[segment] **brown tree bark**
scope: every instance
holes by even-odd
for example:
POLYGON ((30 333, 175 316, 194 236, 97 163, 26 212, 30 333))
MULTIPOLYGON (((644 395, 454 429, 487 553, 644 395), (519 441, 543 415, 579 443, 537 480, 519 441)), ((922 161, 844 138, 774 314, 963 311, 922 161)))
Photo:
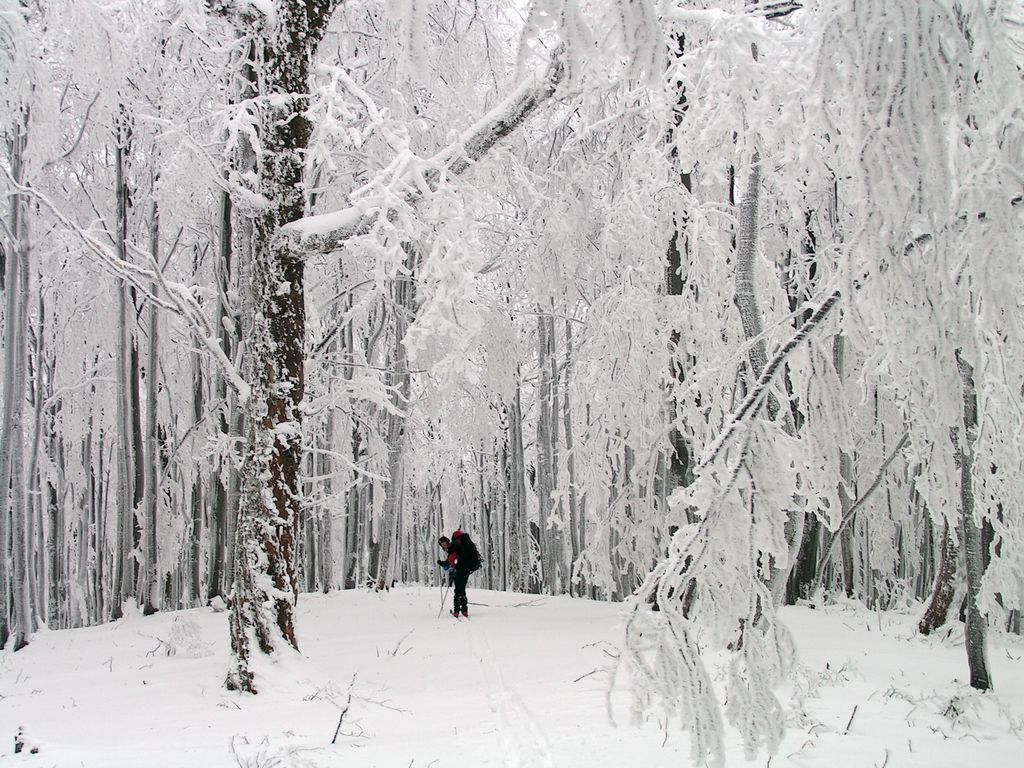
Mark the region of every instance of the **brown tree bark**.
POLYGON ((245 336, 252 345, 246 365, 248 427, 234 558, 235 574, 230 616, 232 662, 227 687, 256 693, 250 657, 254 641, 263 653, 271 653, 282 643, 298 648, 293 612, 297 590, 293 553, 300 502, 299 475, 302 452, 301 435, 302 414, 298 407, 304 392, 305 295, 303 258, 278 237, 281 227, 306 215, 303 175, 304 153, 312 131, 306 115, 311 61, 337 2, 307 3, 302 0, 280 0, 275 19, 259 18, 252 69, 259 73, 259 95, 265 100, 259 124, 258 192, 272 204, 251 213, 253 254, 245 302, 245 336))

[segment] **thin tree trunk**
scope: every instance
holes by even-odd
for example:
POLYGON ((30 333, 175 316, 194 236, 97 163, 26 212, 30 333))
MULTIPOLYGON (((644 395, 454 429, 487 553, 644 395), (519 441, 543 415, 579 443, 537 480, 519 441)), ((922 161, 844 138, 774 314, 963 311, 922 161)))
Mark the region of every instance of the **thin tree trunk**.
MULTIPOLYGON (((117 468, 118 486, 116 518, 116 544, 110 613, 110 619, 119 619, 122 615, 122 604, 131 590, 131 573, 132 529, 134 524, 135 468, 131 387, 130 380, 132 376, 131 350, 134 344, 128 305, 128 289, 126 281, 121 279, 118 286, 118 339, 117 362, 118 430, 117 468)), ((127 224, 129 191, 126 176, 126 159, 129 131, 122 109, 118 122, 118 133, 115 148, 115 174, 116 218, 115 243, 118 257, 127 261, 127 224)))
MULTIPOLYGON (((768 364, 766 341, 763 334, 763 324, 754 281, 754 267, 756 252, 760 190, 760 157, 756 151, 752 158, 747 187, 740 205, 740 218, 736 252, 734 303, 740 316, 746 340, 751 344, 748 354, 754 382, 759 381, 768 364)), ((784 537, 790 553, 783 568, 773 561, 770 580, 772 596, 777 604, 783 601, 790 570, 797 557, 803 533, 804 513, 800 510, 785 510, 784 537)), ((774 394, 768 391, 766 405, 768 418, 773 421, 778 414, 780 406, 774 394)), ((784 426, 787 433, 793 434, 795 430, 787 410, 784 426)))
MULTIPOLYGON (((209 486, 212 490, 209 526, 209 552, 207 570, 207 600, 226 595, 228 582, 225 577, 231 539, 228 534, 228 519, 232 509, 229 499, 230 474, 235 474, 234 462, 227 460, 227 467, 223 455, 211 472, 209 486)), ((235 286, 232 276, 232 201, 229 193, 224 191, 220 197, 219 249, 215 273, 218 286, 217 319, 221 345, 228 359, 234 359, 236 346, 229 328, 235 320, 228 311, 228 292, 235 286)), ((228 388, 225 375, 218 369, 214 374, 213 395, 218 404, 218 429, 223 438, 230 438, 232 431, 228 388)), ((229 456, 235 451, 233 445, 229 456)))
POLYGON ((506 464, 506 484, 508 495, 508 521, 509 553, 510 566, 509 571, 509 587, 515 591, 526 591, 530 588, 531 556, 529 544, 525 502, 526 497, 524 453, 522 431, 522 415, 520 386, 517 375, 515 395, 508 411, 508 460, 506 464))
MULTIPOLYGON (((4 445, 4 450, 0 450, 0 647, 5 647, 10 634, 10 512, 10 480, 13 451, 7 447, 13 447, 14 423, 15 410, 13 406, 16 395, 15 368, 18 338, 16 321, 17 313, 17 277, 18 261, 15 251, 17 245, 12 243, 12 253, 5 254, 4 285, 5 292, 4 311, 4 363, 3 396, 0 406, 0 445, 4 445)), ((10 230, 14 232, 17 225, 18 208, 16 199, 12 206, 10 230)), ((15 169, 21 166, 12 152, 15 169)))
MULTIPOLYGON (((843 591, 847 598, 855 597, 856 589, 855 561, 854 548, 854 525, 844 526, 839 533, 843 591)), ((853 482, 852 462, 850 458, 844 451, 840 453, 840 479, 839 494, 842 519, 849 518, 853 501, 849 489, 853 482)))
POLYGON ((404 481, 404 467, 406 446, 405 429, 409 414, 411 384, 405 340, 410 320, 415 317, 415 278, 420 251, 416 245, 403 243, 402 247, 405 254, 405 271, 393 283, 394 299, 397 309, 394 313, 394 345, 391 351, 388 381, 392 409, 386 413, 385 445, 387 450, 389 483, 385 491, 380 550, 375 588, 379 590, 389 588, 394 578, 401 520, 400 512, 404 481))
MULTIPOLYGON (((202 561, 204 502, 204 483, 202 473, 198 464, 192 475, 192 487, 190 496, 191 514, 191 540, 188 545, 188 603, 193 606, 200 605, 202 598, 202 561)), ((205 400, 202 356, 198 348, 191 354, 192 380, 192 416, 194 425, 200 424, 204 417, 205 400)), ((198 272, 198 264, 194 264, 194 272, 198 272)))
MULTIPOLYGON (((53 405, 46 419, 47 451, 56 476, 56 486, 52 480, 47 480, 47 520, 48 536, 46 542, 46 582, 47 586, 46 607, 47 622, 50 627, 59 629, 69 626, 69 622, 61 620, 60 611, 62 606, 67 605, 68 583, 63 574, 70 575, 71 569, 66 567, 62 570, 62 554, 68 551, 64 543, 65 525, 63 513, 63 501, 66 490, 65 458, 62 439, 58 437, 55 426, 59 406, 53 405)), ((52 365, 48 379, 51 383, 55 377, 52 365)), ((88 511, 79 510, 79 521, 88 511)), ((81 548, 83 541, 80 535, 77 543, 81 548)), ((87 589, 82 591, 87 594, 87 589)))
POLYGON ((961 521, 965 557, 967 589, 967 602, 965 640, 972 687, 981 690, 989 690, 992 686, 987 660, 986 645, 986 621, 980 610, 978 602, 984 570, 983 542, 982 529, 975 520, 975 504, 973 488, 974 444, 977 436, 977 402, 973 367, 957 353, 957 361, 962 384, 963 410, 963 429, 960 435, 958 450, 961 475, 961 521))
POLYGON ((945 624, 954 595, 957 560, 957 552, 948 523, 944 521, 935 580, 929 601, 918 627, 920 633, 926 635, 945 624))
MULTIPOLYGON (((227 456, 227 465, 218 467, 211 473, 210 487, 214 488, 207 597, 227 597, 234 580, 234 543, 241 492, 241 482, 237 446, 246 436, 245 409, 234 389, 229 390, 223 374, 218 370, 215 391, 220 410, 219 429, 230 447, 227 456)), ((243 210, 236 210, 230 193, 223 192, 220 199, 219 251, 215 272, 218 283, 218 325, 221 346, 228 357, 239 364, 238 353, 241 346, 241 328, 240 307, 228 297, 233 293, 240 295, 245 291, 244 283, 253 260, 254 227, 252 218, 243 210)), ((257 97, 258 86, 255 64, 257 55, 255 39, 251 39, 242 58, 236 83, 239 101, 257 97)), ((240 176, 254 176, 256 172, 256 154, 247 134, 241 130, 236 137, 236 148, 232 159, 235 171, 240 176)))
POLYGON ((13 613, 12 619, 13 635, 13 647, 15 651, 27 645, 36 627, 31 601, 29 567, 32 556, 31 548, 33 543, 28 536, 28 525, 31 505, 26 497, 27 480, 24 463, 24 416, 27 351, 29 284, 29 252, 27 212, 23 206, 18 221, 16 255, 18 262, 18 307, 15 321, 18 335, 14 375, 16 384, 11 405, 13 412, 11 441, 7 448, 14 451, 11 466, 11 507, 13 523, 13 574, 12 585, 13 613))
MULTIPOLYGON (((756 251, 760 189, 760 159, 756 152, 752 159, 747 188, 740 205, 740 220, 736 251, 734 304, 738 309, 746 340, 753 342, 748 353, 755 381, 760 376, 767 364, 766 342, 763 333, 763 323, 754 284, 754 264, 756 251)), ((774 395, 768 394, 768 418, 774 419, 779 407, 774 395)))
POLYGON ((48 497, 42 490, 42 480, 39 464, 42 439, 45 431, 43 403, 45 399, 44 386, 47 379, 43 372, 45 365, 45 304, 40 290, 37 304, 38 310, 32 356, 28 358, 31 366, 34 360, 34 370, 29 370, 31 401, 33 408, 32 445, 27 480, 29 487, 28 525, 26 534, 29 557, 28 572, 34 627, 46 618, 44 594, 45 584, 44 561, 45 545, 42 509, 48 497))
POLYGON ((557 580, 553 555, 554 549, 551 533, 552 495, 553 488, 552 473, 551 398, 551 377, 549 364, 550 350, 547 320, 539 310, 537 316, 537 352, 539 382, 536 391, 537 414, 536 435, 536 492, 538 504, 539 547, 542 589, 555 593, 557 580))
MULTIPOLYGON (((158 309, 154 300, 150 300, 148 321, 149 331, 147 358, 146 446, 144 462, 146 474, 144 481, 144 571, 142 580, 143 614, 148 615, 157 612, 160 602, 157 555, 157 509, 159 497, 158 479, 160 475, 157 427, 157 416, 159 377, 159 361, 158 357, 159 327, 158 309)), ((152 202, 150 224, 150 251, 155 269, 159 269, 159 211, 155 198, 152 202)), ((158 287, 155 281, 150 287, 153 297, 157 296, 158 287)))
MULTIPOLYGON (((321 592, 326 593, 334 586, 333 520, 332 505, 326 504, 322 507, 319 519, 319 548, 320 552, 319 563, 319 584, 321 592)), ((331 459, 326 455, 321 455, 319 472, 323 478, 322 482, 324 487, 325 499, 331 499, 333 488, 331 469, 331 459)), ((328 450, 333 448, 334 426, 335 415, 332 410, 328 415, 325 430, 325 446, 328 450)))
MULTIPOLYGON (((24 194, 11 194, 10 222, 9 230, 13 238, 11 254, 6 254, 4 287, 6 291, 4 340, 5 362, 3 420, 0 435, 3 448, 0 452, 0 588, 4 592, 0 598, 0 642, 5 646, 10 638, 15 652, 26 645, 33 631, 27 581, 26 518, 28 511, 25 495, 24 444, 23 422, 26 377, 27 337, 28 266, 29 255, 27 206, 24 194)), ((12 175, 18 185, 24 182, 24 156, 28 115, 24 111, 14 127, 15 134, 9 145, 12 175)))
POLYGON ((572 594, 572 572, 579 558, 581 550, 579 523, 579 502, 576 487, 576 480, 572 415, 570 395, 570 385, 573 360, 572 320, 566 316, 565 323, 565 352, 566 356, 565 373, 565 383, 562 400, 563 412, 563 430, 565 441, 569 515, 568 527, 570 546, 570 563, 568 589, 572 594))

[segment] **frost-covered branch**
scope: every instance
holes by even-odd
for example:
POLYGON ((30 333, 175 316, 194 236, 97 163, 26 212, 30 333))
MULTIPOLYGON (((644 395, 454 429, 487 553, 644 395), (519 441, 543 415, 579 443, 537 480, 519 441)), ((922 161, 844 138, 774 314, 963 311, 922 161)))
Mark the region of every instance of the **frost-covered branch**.
POLYGON ((733 13, 722 9, 712 8, 694 8, 678 5, 666 7, 664 11, 664 18, 669 21, 687 23, 701 23, 714 24, 732 20, 738 18, 757 16, 772 20, 780 20, 801 9, 803 4, 794 0, 779 0, 781 1, 748 6, 744 13, 733 13))
POLYGON ((368 233, 381 215, 394 216, 396 203, 414 204, 436 189, 442 178, 461 174, 481 159, 496 144, 515 130, 553 95, 567 73, 561 54, 557 52, 544 70, 536 73, 453 142, 428 160, 421 160, 410 153, 397 159, 375 180, 362 189, 368 192, 349 207, 328 213, 309 216, 284 226, 277 237, 277 246, 296 254, 312 255, 337 250, 348 240, 368 233))
POLYGON ((756 414, 764 403, 771 381, 792 350, 796 348, 825 318, 841 299, 841 291, 835 290, 825 301, 800 327, 797 331, 775 354, 769 362, 748 395, 729 419, 718 436, 709 446, 698 467, 698 471, 705 468, 715 460, 736 430, 747 418, 756 414))
POLYGON ((816 594, 821 588, 824 571, 830 560, 836 543, 843 531, 849 527, 853 522, 857 513, 877 489, 880 485, 888 468, 900 453, 909 440, 910 434, 908 430, 902 437, 894 449, 880 466, 872 483, 869 487, 851 507, 834 532, 830 533, 817 567, 812 594, 816 594))

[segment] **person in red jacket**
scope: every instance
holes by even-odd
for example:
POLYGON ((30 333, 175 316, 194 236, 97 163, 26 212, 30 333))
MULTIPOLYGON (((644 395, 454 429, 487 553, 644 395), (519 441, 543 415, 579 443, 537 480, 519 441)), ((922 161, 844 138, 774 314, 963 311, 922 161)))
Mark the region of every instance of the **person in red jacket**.
POLYGON ((457 529, 450 538, 443 536, 439 538, 438 543, 447 555, 447 560, 439 560, 438 564, 451 574, 454 587, 454 602, 452 615, 456 617, 462 615, 468 618, 468 599, 466 593, 466 586, 470 574, 479 568, 481 564, 479 552, 470 537, 465 533, 457 529))

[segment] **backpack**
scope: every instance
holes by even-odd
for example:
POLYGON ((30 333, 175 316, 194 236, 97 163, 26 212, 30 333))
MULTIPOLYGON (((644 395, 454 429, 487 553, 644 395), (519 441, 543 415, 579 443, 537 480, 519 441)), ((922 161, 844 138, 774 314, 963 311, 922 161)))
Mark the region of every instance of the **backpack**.
POLYGON ((467 534, 463 533, 460 542, 460 547, 461 557, 464 557, 471 573, 479 570, 482 566, 482 560, 479 552, 475 544, 467 534))

